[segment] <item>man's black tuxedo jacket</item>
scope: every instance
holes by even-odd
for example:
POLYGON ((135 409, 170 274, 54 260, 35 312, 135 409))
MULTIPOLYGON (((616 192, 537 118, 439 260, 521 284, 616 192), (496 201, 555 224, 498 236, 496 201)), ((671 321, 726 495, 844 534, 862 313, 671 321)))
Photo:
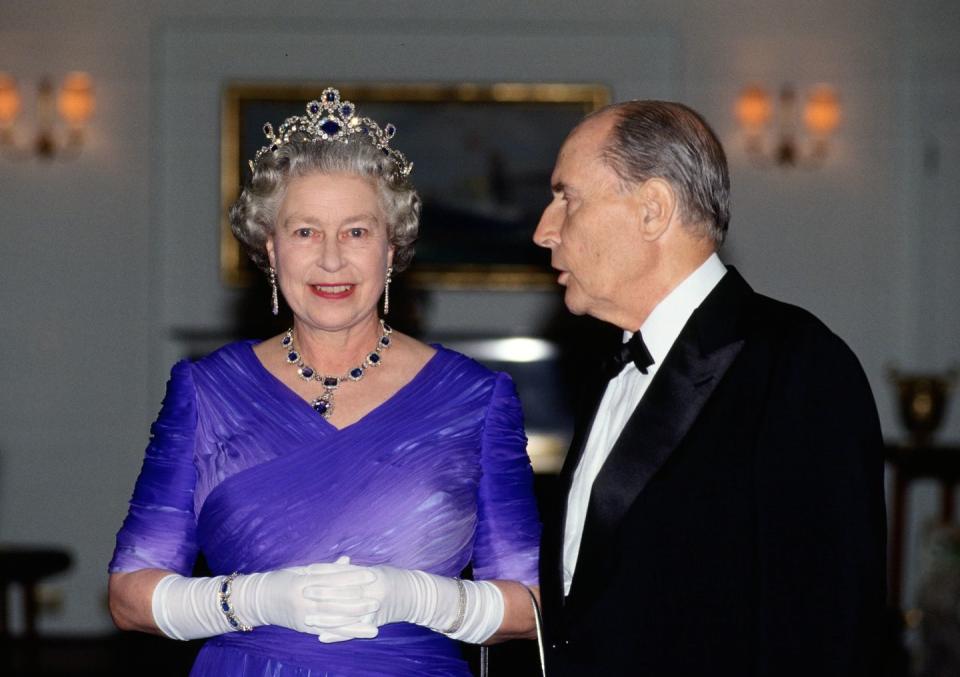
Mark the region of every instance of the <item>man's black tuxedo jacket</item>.
MULTIPOLYGON (((872 669, 881 650, 885 568, 885 526, 881 434, 871 390, 858 361, 845 344, 809 313, 756 294, 732 267, 684 327, 594 482, 572 588, 565 599, 562 588, 563 517, 543 538, 541 584, 549 675, 641 675, 653 677, 684 675, 805 676, 878 674, 872 669)), ((567 491, 605 382, 601 382, 579 422, 561 478, 561 518, 565 511, 567 491)))

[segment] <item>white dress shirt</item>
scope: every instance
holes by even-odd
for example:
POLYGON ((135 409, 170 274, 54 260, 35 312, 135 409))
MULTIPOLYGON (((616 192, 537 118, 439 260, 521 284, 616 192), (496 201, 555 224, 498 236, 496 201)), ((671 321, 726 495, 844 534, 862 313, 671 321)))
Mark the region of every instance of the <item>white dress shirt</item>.
MULTIPOLYGON (((654 361, 646 374, 641 373, 633 363, 628 363, 618 375, 611 380, 605 391, 579 463, 574 475, 568 497, 563 552, 564 595, 568 595, 576 566, 593 483, 628 420, 639 403, 676 339, 694 311, 706 298, 727 271, 717 254, 713 254, 697 269, 667 295, 653 310, 640 328, 645 343, 654 361)), ((623 341, 627 342, 634 333, 625 331, 623 341)))

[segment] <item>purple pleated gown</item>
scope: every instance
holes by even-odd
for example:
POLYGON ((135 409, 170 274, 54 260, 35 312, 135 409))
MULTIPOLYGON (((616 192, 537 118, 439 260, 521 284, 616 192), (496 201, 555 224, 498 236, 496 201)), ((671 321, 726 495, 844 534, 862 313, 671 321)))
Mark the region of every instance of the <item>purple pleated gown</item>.
MULTIPOLYGON (((338 431, 262 366, 248 341, 229 345, 195 363, 183 361, 174 366, 168 388, 109 568, 112 573, 159 567, 189 576, 199 551, 215 574, 260 572, 317 562, 332 562, 343 554, 359 565, 387 564, 456 577, 470 562, 476 579, 510 579, 536 585, 540 528, 532 490, 532 473, 526 453, 521 408, 511 379, 442 347, 407 385, 361 420, 338 431)), ((415 624, 399 623, 382 627, 378 637, 324 645, 315 636, 273 626, 212 637, 204 645, 190 674, 197 676, 316 677, 322 675, 470 675, 456 642, 415 624)))

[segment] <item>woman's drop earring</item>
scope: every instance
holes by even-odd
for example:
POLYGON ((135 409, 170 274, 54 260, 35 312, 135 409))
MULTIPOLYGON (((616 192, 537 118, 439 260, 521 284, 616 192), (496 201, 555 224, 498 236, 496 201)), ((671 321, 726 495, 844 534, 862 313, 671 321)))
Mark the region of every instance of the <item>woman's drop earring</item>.
POLYGON ((389 311, 389 290, 390 284, 392 280, 392 273, 393 269, 392 266, 389 266, 386 272, 386 276, 384 294, 384 308, 383 315, 386 316, 389 311))
POLYGON ((277 316, 279 311, 278 302, 278 292, 276 276, 276 272, 274 268, 270 266, 269 271, 269 282, 271 286, 271 293, 272 303, 271 308, 273 316, 277 316))

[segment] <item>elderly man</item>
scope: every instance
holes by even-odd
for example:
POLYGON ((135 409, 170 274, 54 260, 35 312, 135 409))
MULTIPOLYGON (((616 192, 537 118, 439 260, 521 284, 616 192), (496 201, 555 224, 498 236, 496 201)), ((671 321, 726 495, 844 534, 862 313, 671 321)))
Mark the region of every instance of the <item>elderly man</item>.
POLYGON ((858 361, 846 345, 810 313, 757 294, 734 268, 723 266, 718 255, 729 221, 729 181, 724 151, 711 129, 697 113, 675 102, 637 101, 611 106, 585 119, 569 136, 559 153, 552 179, 553 198, 535 231, 534 242, 550 250, 569 311, 606 321, 624 330, 624 344, 611 358, 582 411, 562 475, 559 528, 543 535, 541 579, 549 675, 761 675, 773 677, 876 674, 884 596, 885 527, 880 429, 870 388, 858 361))

